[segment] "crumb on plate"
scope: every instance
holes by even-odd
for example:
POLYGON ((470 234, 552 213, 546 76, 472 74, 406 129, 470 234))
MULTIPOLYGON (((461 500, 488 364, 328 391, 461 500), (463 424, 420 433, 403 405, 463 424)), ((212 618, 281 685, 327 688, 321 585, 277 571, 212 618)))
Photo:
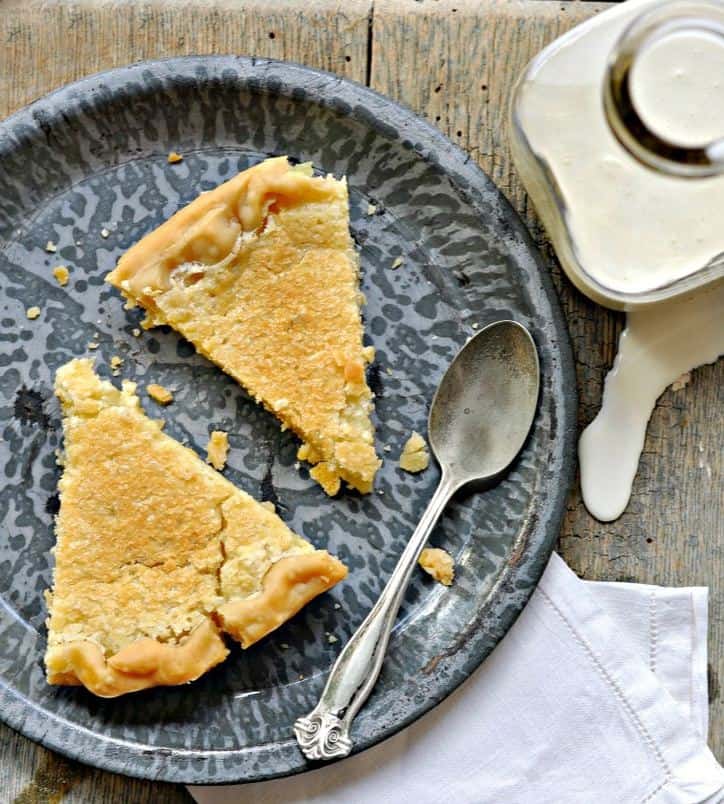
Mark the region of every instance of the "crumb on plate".
POLYGON ((229 448, 228 438, 228 434, 223 431, 215 430, 211 432, 207 448, 207 462, 212 465, 215 469, 221 471, 225 466, 229 448))
POLYGON ((403 259, 401 256, 397 256, 399 257, 396 257, 391 266, 392 269, 396 269, 400 267, 403 263, 403 259))
POLYGON ((164 405, 170 404, 174 399, 172 392, 165 387, 159 384, 149 384, 146 389, 149 396, 151 398, 159 404, 164 405))
POLYGON ((170 164, 175 164, 183 161, 183 156, 175 151, 172 151, 168 154, 167 161, 170 164))
POLYGON ((31 320, 35 320, 40 316, 41 312, 40 307, 36 306, 30 306, 26 311, 26 315, 27 319, 31 320))
POLYGON ((58 283, 62 286, 66 286, 69 280, 69 269, 65 266, 61 265, 54 268, 52 272, 54 277, 58 283))
POLYGON ((367 211, 367 216, 371 216, 375 214, 377 210, 377 206, 375 204, 369 203, 368 202, 367 211))
POLYGON ((440 548, 425 548, 422 552, 418 561, 423 570, 437 581, 446 586, 450 586, 454 579, 454 562, 452 556, 446 551, 440 548))
POLYGON ((405 444, 399 459, 399 467, 405 471, 415 473, 420 472, 427 468, 429 464, 429 455, 426 442, 422 436, 417 432, 413 432, 405 444))
POLYGON ((46 252, 50 253, 54 253, 58 250, 56 245, 53 241, 49 240, 46 244, 45 249, 46 252))
POLYGON ((100 232, 100 236, 105 239, 109 237, 110 233, 110 232, 106 227, 102 228, 100 232))

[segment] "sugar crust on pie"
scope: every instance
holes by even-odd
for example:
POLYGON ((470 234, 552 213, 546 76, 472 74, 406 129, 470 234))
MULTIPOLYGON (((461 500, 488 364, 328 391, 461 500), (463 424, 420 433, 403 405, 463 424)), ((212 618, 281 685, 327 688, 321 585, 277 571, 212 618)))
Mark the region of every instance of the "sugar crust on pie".
POLYGON ((373 397, 365 378, 365 366, 374 359, 374 348, 364 346, 360 307, 364 300, 359 288, 359 264, 349 229, 347 186, 345 180, 313 176, 310 165, 291 166, 285 156, 264 161, 194 200, 129 250, 107 278, 133 305, 140 304, 148 311, 144 327, 167 324, 175 328, 203 354, 240 383, 304 441, 297 456, 315 465, 310 473, 330 495, 338 491, 342 480, 365 494, 370 491, 380 462, 374 449, 374 430, 370 418, 373 397))
POLYGON ((96 376, 90 360, 73 360, 58 370, 55 389, 63 407, 65 447, 60 485, 61 505, 56 524, 54 590, 49 594, 48 647, 45 659, 50 684, 82 684, 98 696, 109 697, 154 686, 184 683, 195 679, 225 658, 228 651, 221 633, 225 631, 247 648, 291 617, 308 602, 346 576, 347 570, 339 560, 293 533, 277 516, 228 481, 190 450, 162 432, 160 423, 144 415, 132 382, 124 382, 122 390, 96 376))

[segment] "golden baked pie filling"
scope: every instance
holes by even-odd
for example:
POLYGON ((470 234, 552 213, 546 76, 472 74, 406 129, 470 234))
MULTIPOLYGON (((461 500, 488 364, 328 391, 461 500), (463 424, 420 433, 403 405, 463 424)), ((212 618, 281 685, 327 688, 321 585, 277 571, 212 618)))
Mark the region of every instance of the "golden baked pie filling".
POLYGON ((57 371, 56 390, 63 408, 65 447, 63 474, 60 483, 61 505, 56 524, 54 590, 49 595, 47 674, 51 684, 82 684, 99 696, 110 697, 143 688, 191 681, 225 658, 228 652, 221 631, 226 631, 247 648, 295 614, 305 604, 346 576, 346 568, 335 558, 293 533, 276 515, 231 484, 190 450, 162 432, 160 423, 144 415, 132 383, 125 382, 121 391, 95 374, 90 360, 74 360, 57 371))
POLYGON ((232 376, 303 440, 298 457, 315 465, 310 473, 330 495, 337 492, 342 480, 362 492, 370 492, 379 463, 374 446, 374 430, 370 419, 373 398, 365 378, 365 367, 374 358, 374 349, 363 346, 358 260, 349 231, 347 184, 332 177, 314 177, 308 165, 292 167, 284 157, 266 160, 198 198, 129 250, 107 278, 133 305, 140 304, 148 311, 144 326, 171 324, 203 354, 232 376))

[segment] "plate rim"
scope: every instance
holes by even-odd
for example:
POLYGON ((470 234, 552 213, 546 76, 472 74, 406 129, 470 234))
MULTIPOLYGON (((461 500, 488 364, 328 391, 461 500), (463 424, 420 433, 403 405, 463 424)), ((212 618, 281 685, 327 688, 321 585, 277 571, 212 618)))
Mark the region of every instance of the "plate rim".
MULTIPOLYGON (((542 539, 535 552, 513 565, 508 561, 490 591, 491 600, 499 586, 514 579, 524 566, 532 582, 524 589, 522 602, 499 614, 499 635, 490 649, 471 654, 461 665, 460 678, 447 680, 441 687, 441 694, 429 699, 374 737, 358 741, 351 757, 390 738, 442 702, 472 674, 512 626, 535 590, 559 535, 568 495, 574 481, 578 399, 572 347, 557 291, 539 251, 523 221, 498 186, 469 155, 433 125, 406 106, 358 82, 296 62, 228 55, 192 55, 144 60, 98 72, 62 86, 31 102, 0 122, 0 156, 17 145, 12 130, 22 124, 34 129, 44 124, 43 110, 53 117, 59 100, 77 101, 106 82, 126 86, 146 70, 172 69, 175 76, 194 77, 194 67, 214 67, 216 76, 221 74, 225 65, 238 71, 247 79, 259 79, 258 90, 270 94, 276 91, 262 82, 274 76, 285 82, 290 96, 294 87, 313 81, 314 101, 333 110, 354 103, 385 108, 385 125, 391 122, 401 135, 414 132, 414 147, 421 157, 435 153, 437 163, 452 180, 465 179, 465 187, 461 189, 480 215, 479 204, 473 202, 481 189, 495 192, 500 213, 534 264, 541 291, 551 309, 550 323, 555 337, 550 340, 557 357, 554 376, 562 380, 552 390, 563 410, 562 420, 557 420, 555 456, 560 466, 555 489, 550 492, 542 539)), ((75 748, 68 739, 74 732, 85 732, 97 739, 101 736, 77 723, 70 724, 58 717, 50 720, 32 707, 32 701, 0 681, 0 720, 27 738, 62 755, 100 769, 142 779, 196 785, 219 785, 270 780, 317 769, 318 765, 303 761, 303 766, 251 777, 223 771, 211 779, 204 773, 211 758, 264 749, 264 745, 238 749, 205 750, 202 759, 194 749, 162 749, 165 760, 161 769, 152 773, 144 772, 143 758, 156 750, 116 738, 104 738, 115 747, 89 754, 86 746, 75 748), (194 769, 190 760, 196 757, 203 761, 203 769, 194 769)), ((379 116, 367 110, 364 116, 379 121, 379 116)), ((295 745, 294 737, 285 742, 295 745)))

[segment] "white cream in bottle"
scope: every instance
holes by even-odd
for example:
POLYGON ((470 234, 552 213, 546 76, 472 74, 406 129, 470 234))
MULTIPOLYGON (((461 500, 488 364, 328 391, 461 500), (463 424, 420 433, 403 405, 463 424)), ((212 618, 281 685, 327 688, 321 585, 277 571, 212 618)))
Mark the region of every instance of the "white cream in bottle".
MULTIPOLYGON (((572 280, 597 301, 596 283, 619 294, 634 294, 662 288, 687 276, 724 252, 724 177, 688 180, 656 172, 636 161, 616 140, 604 116, 602 97, 602 83, 607 60, 619 36, 636 16, 657 5, 657 0, 630 0, 583 24, 552 45, 530 66, 516 93, 513 113, 528 145, 522 146, 513 139, 515 161, 572 280), (556 233, 558 215, 553 209, 552 193, 538 190, 541 180, 554 185, 565 210, 565 224, 579 268, 573 264, 556 233), (540 179, 531 164, 535 161, 546 166, 550 178, 540 179)), ((632 73, 632 95, 643 118, 654 130, 686 145, 700 144, 724 135, 724 44, 713 36, 701 33, 677 33, 660 40, 641 54, 632 73)))

